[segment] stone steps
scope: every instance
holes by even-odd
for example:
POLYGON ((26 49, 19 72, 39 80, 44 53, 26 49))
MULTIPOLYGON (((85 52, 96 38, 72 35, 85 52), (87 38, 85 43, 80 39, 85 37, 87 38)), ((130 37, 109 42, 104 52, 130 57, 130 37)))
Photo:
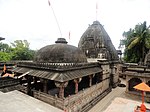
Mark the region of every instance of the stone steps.
POLYGON ((103 112, 111 103, 115 97, 119 97, 120 96, 125 92, 125 88, 122 88, 118 87, 114 89, 113 89, 111 93, 110 93, 106 96, 100 101, 90 110, 88 111, 91 112, 103 112))

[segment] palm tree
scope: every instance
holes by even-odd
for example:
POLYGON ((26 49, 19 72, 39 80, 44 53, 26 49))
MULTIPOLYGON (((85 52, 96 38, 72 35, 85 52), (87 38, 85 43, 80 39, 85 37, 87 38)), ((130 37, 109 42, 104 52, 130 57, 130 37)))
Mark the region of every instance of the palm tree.
POLYGON ((140 52, 140 62, 144 62, 144 58, 146 54, 148 49, 150 49, 150 32, 149 27, 146 26, 146 22, 143 22, 145 23, 139 25, 139 24, 135 26, 135 28, 133 34, 132 33, 133 38, 131 38, 131 41, 127 47, 128 50, 129 48, 129 50, 135 47, 138 47, 140 52))
MULTIPOLYGON (((125 38, 126 36, 125 42, 125 44, 124 42, 126 48, 125 49, 126 51, 124 52, 129 53, 131 54, 129 55, 132 56, 134 55, 134 57, 136 53, 137 57, 139 56, 139 60, 140 62, 144 62, 144 59, 146 54, 150 48, 150 31, 149 27, 146 26, 146 22, 142 23, 144 24, 140 24, 136 25, 134 29, 130 29, 128 32, 124 32, 123 35, 125 38), (134 53, 135 54, 132 54, 130 53, 134 53)), ((128 57, 130 58, 132 57, 128 57)))

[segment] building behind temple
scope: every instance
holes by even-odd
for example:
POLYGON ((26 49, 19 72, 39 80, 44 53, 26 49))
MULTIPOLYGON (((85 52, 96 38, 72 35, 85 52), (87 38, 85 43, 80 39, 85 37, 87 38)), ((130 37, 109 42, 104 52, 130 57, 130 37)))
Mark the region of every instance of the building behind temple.
POLYGON ((112 89, 112 87, 116 87, 119 82, 119 76, 117 67, 119 63, 119 59, 115 48, 112 43, 110 38, 107 33, 103 27, 98 21, 94 21, 92 25, 89 26, 82 36, 77 47, 67 44, 67 42, 64 38, 60 38, 52 45, 48 45, 40 49, 35 56, 33 62, 22 62, 18 63, 16 68, 12 70, 14 71, 16 77, 20 80, 20 84, 24 86, 24 87, 21 91, 36 98, 48 103, 63 110, 71 112, 78 112, 76 111, 86 112, 91 108, 99 101, 109 93, 112 89))

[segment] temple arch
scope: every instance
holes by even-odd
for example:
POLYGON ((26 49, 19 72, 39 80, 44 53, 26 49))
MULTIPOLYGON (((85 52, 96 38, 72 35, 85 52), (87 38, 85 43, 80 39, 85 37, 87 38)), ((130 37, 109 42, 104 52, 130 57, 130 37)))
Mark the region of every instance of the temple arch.
MULTIPOLYGON (((146 84, 150 87, 150 79, 146 84)), ((150 95, 150 92, 147 92, 145 93, 150 95)))
POLYGON ((131 78, 128 82, 128 86, 129 84, 128 89, 130 91, 136 91, 133 87, 138 84, 142 82, 142 80, 138 78, 131 78))

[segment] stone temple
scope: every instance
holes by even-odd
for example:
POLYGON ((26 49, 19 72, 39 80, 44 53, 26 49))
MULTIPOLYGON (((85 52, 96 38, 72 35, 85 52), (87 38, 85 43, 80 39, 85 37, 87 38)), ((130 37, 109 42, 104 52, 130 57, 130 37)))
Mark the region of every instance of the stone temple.
POLYGON ((118 69, 119 60, 117 52, 111 41, 111 40, 107 33, 103 27, 98 21, 94 21, 92 25, 89 26, 82 36, 77 47, 67 44, 67 42, 64 38, 60 38, 52 45, 48 45, 40 49, 36 54, 33 62, 21 62, 17 63, 17 67, 11 71, 15 72, 15 76, 19 80, 22 87, 21 91, 33 97, 48 103, 49 104, 66 111, 73 112, 87 112, 91 108, 111 91, 113 87, 116 87, 119 82, 119 78, 118 69))
POLYGON ((90 25, 86 31, 85 31, 80 40, 78 46, 78 47, 83 50, 82 51, 86 54, 87 58, 93 58, 106 59, 110 61, 110 60, 113 61, 118 61, 118 55, 116 50, 114 46, 111 41, 110 37, 109 36, 103 27, 98 21, 94 21, 92 25, 90 25))

